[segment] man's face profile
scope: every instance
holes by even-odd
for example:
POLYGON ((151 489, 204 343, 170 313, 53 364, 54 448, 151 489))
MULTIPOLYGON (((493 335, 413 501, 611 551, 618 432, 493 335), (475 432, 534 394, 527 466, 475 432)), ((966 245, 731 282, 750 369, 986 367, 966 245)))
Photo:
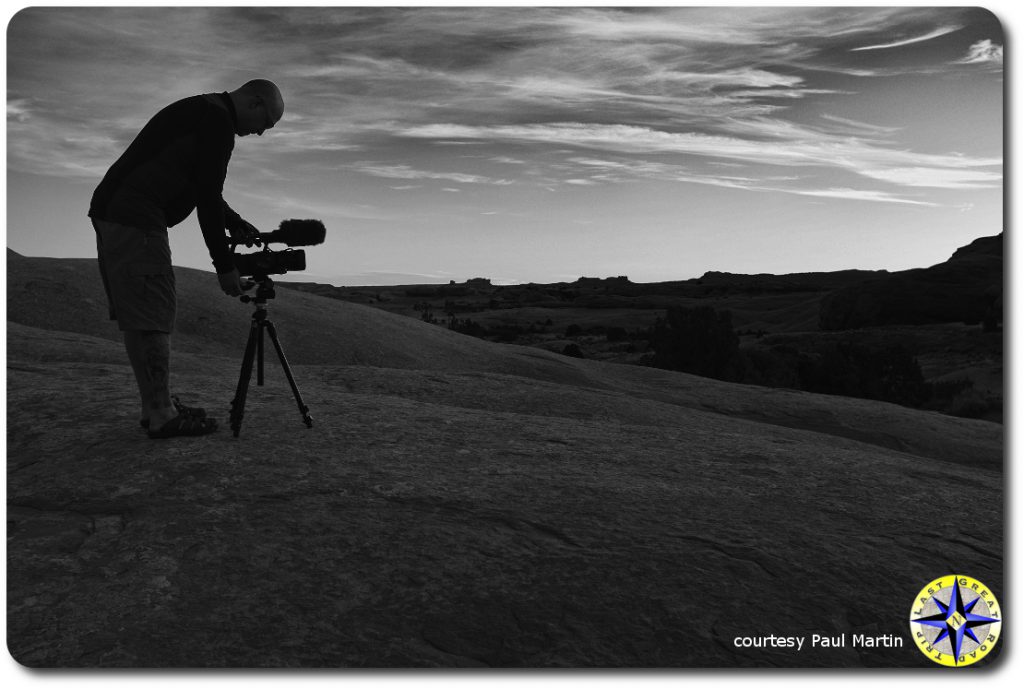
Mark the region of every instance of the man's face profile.
POLYGON ((281 116, 275 115, 273 106, 267 103, 264 98, 257 96, 251 99, 247 107, 238 116, 238 136, 253 134, 260 136, 267 130, 273 128, 281 116))

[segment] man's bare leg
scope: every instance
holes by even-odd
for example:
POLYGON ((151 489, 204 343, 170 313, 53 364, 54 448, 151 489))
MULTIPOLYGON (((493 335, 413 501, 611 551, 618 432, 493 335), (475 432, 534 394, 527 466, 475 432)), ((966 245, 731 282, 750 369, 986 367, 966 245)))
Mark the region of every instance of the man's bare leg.
POLYGON ((150 413, 149 408, 149 402, 150 386, 144 360, 141 355, 142 347, 139 341, 141 333, 137 331, 123 331, 125 348, 136 379, 141 404, 140 411, 140 421, 149 422, 150 413))
POLYGON ((142 406, 142 419, 149 419, 150 429, 158 429, 178 415, 172 403, 169 388, 169 363, 170 355, 169 334, 156 331, 124 331, 124 340, 127 353, 137 380, 142 406))

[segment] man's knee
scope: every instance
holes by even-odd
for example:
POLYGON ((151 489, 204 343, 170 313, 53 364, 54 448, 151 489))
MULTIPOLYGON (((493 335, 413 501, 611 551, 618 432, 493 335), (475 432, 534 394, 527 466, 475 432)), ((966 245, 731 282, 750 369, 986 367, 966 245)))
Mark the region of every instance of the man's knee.
POLYGON ((122 330, 125 345, 130 355, 136 355, 144 357, 149 357, 156 353, 165 353, 169 356, 169 333, 157 330, 122 330))

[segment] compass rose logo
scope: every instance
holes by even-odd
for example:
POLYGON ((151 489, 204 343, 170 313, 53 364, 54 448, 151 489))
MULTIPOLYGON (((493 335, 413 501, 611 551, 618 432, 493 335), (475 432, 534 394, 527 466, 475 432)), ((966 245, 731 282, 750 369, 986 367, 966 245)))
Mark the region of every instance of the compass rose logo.
POLYGON ((981 582, 963 575, 947 575, 932 581, 920 591, 911 609, 910 618, 911 634, 919 649, 934 662, 951 667, 961 667, 975 663, 987 655, 996 644, 1001 628, 1001 609, 993 593, 981 582))

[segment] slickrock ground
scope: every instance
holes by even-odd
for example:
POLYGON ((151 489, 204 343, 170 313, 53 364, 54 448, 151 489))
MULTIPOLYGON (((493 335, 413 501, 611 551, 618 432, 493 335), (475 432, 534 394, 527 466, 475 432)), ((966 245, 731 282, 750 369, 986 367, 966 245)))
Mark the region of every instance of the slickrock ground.
POLYGON ((114 326, 107 322, 93 262, 22 257, 8 253, 8 639, 14 658, 33 667, 500 666, 513 667, 931 666, 911 644, 907 620, 916 593, 931 579, 957 571, 1003 591, 1003 427, 864 401, 726 384, 677 373, 583 361, 525 348, 491 344, 372 309, 293 291, 280 291, 270 310, 315 423, 307 430, 269 346, 266 387, 252 386, 239 439, 226 427, 251 308, 218 295, 213 275, 179 269, 180 323, 174 346, 174 389, 186 403, 205 406, 224 426, 213 436, 151 441, 137 425, 135 386, 114 326), (735 636, 807 635, 897 634, 904 648, 741 649, 735 636))

